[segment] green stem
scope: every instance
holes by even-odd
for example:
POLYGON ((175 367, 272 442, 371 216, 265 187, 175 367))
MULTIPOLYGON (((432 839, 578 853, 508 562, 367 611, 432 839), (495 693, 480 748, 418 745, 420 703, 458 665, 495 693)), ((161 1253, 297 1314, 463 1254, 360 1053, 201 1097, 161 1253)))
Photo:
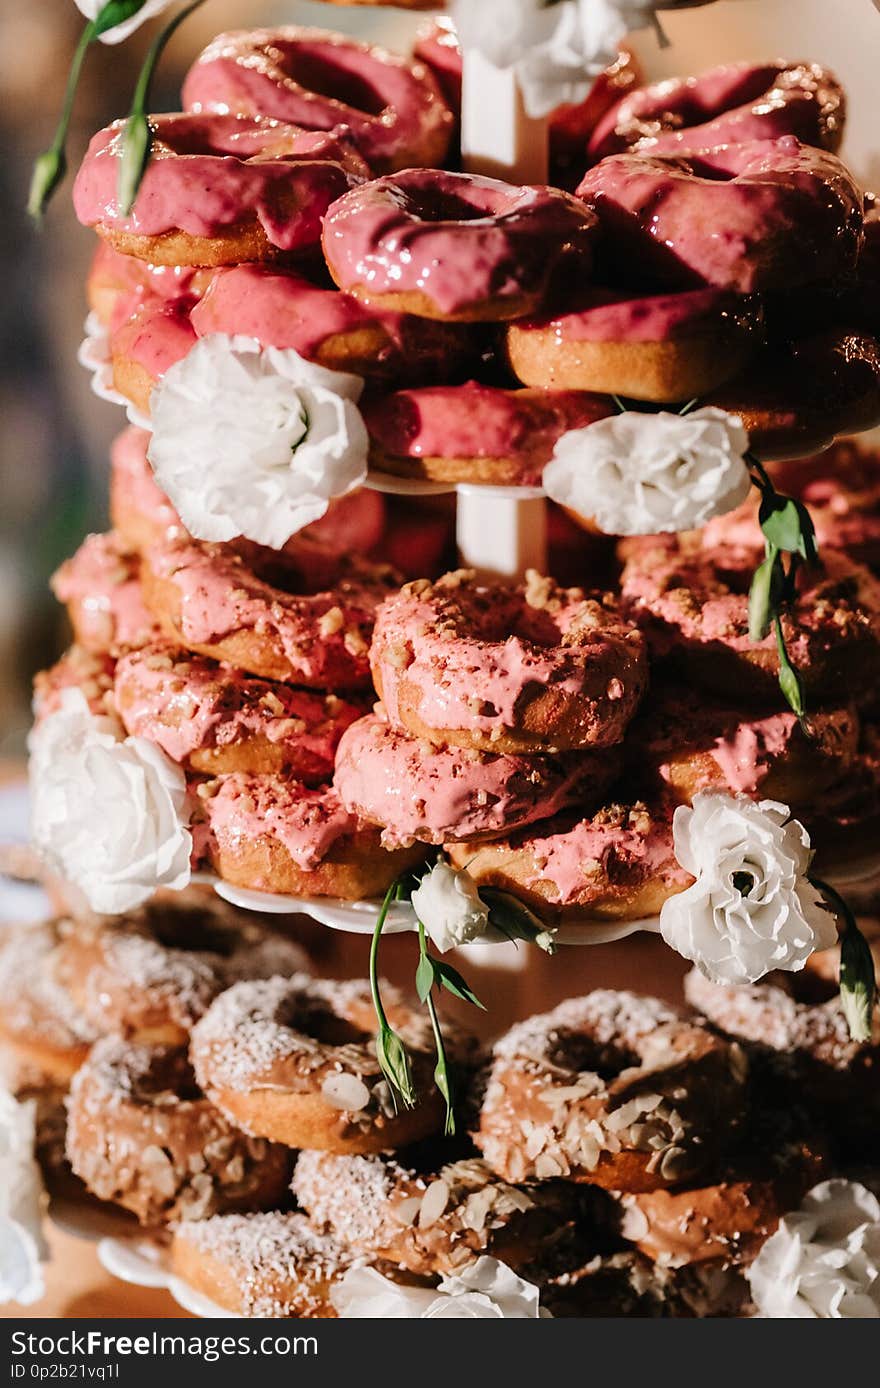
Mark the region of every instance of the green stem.
POLYGON ((145 112, 155 70, 168 43, 182 23, 198 8, 203 4, 205 0, 192 0, 187 6, 170 20, 166 27, 159 33, 150 46, 136 84, 132 101, 131 112, 141 114, 145 112))
POLYGON ((40 219, 55 190, 64 179, 66 172, 65 147, 76 93, 85 57, 98 32, 96 21, 90 21, 84 27, 79 39, 69 71, 61 112, 50 147, 35 161, 32 175, 28 201, 28 211, 35 220, 40 219))
POLYGON ((90 21, 84 28, 76 48, 69 72, 61 114, 51 147, 52 151, 58 153, 63 149, 68 131, 76 92, 86 54, 95 38, 97 29, 96 21, 90 21))
MULTIPOLYGON (((446 1113, 444 1129, 444 1136, 454 1136, 456 1130, 454 1113, 453 1090, 450 1078, 444 1040, 432 992, 428 992, 425 1002, 432 1028, 437 1056, 437 1064, 434 1077, 446 1102, 446 1113)), ((427 945, 424 925, 419 921, 418 926, 420 953, 427 955, 427 945)))
POLYGON ((379 943, 387 918, 390 906, 396 895, 398 883, 396 878, 387 890, 378 915, 372 938, 369 961, 369 980, 373 1005, 381 1028, 388 1028, 387 1017, 381 999, 378 981, 378 959, 379 943))

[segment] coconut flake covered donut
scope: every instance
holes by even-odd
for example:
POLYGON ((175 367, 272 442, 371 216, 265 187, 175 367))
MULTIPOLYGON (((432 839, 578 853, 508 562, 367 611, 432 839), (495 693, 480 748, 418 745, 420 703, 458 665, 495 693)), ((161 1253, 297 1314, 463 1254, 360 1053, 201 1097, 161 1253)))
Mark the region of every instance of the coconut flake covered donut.
POLYGON ((833 73, 818 64, 778 61, 760 64, 736 63, 719 66, 692 77, 668 79, 630 92, 598 122, 587 147, 593 161, 634 148, 651 152, 688 152, 790 135, 807 144, 836 152, 842 139, 846 113, 845 94, 833 73))
POLYGON ((239 112, 249 116, 268 116, 311 130, 345 129, 371 168, 380 171, 441 164, 446 154, 454 121, 429 70, 381 48, 318 29, 291 26, 279 28, 229 32, 216 37, 189 71, 182 88, 185 108, 198 111, 239 112))
POLYGON ((550 1012, 514 1025, 496 1044, 474 1141, 493 1168, 507 1181, 564 1178, 622 1191, 649 1191, 677 1184, 706 1168, 740 1116, 744 1100, 745 1060, 739 1048, 730 1046, 657 999, 599 989, 582 998, 571 998, 550 1012))
POLYGON ((582 752, 563 757, 487 753, 467 748, 437 747, 391 728, 385 720, 372 714, 347 728, 337 751, 334 785, 345 807, 361 819, 382 827, 382 843, 388 847, 419 841, 438 844, 451 840, 489 837, 551 815, 571 802, 598 797, 617 773, 617 760, 607 752, 582 752))
POLYGON ((349 295, 314 285, 298 275, 247 264, 219 271, 191 315, 192 327, 199 337, 215 332, 252 336, 265 346, 291 350, 327 368, 381 380, 442 379, 456 372, 468 348, 460 328, 400 313, 374 311, 349 295))
POLYGON ((384 850, 377 830, 362 823, 345 809, 337 793, 330 787, 309 788, 287 776, 236 773, 196 786, 200 809, 196 828, 207 859, 224 880, 248 889, 299 896, 331 896, 355 901, 381 896, 399 874, 423 861, 424 850, 418 847, 384 850))
MULTIPOLYGON (((746 699, 775 699, 779 665, 775 637, 753 643, 748 632, 748 591, 752 568, 724 550, 708 552, 673 537, 654 545, 647 543, 631 552, 621 575, 621 592, 633 615, 640 621, 657 656, 668 656, 699 684, 724 696, 734 687, 746 699)), ((880 671, 880 587, 870 572, 829 549, 805 574, 793 606, 781 616, 787 651, 806 688, 813 698, 835 700, 842 687, 855 700, 871 697, 880 671)))
MULTIPOLYGON (((415 1107, 396 1111, 391 1092, 377 1062, 374 1044, 377 1023, 367 982, 314 980, 301 976, 238 984, 220 995, 193 1032, 191 1053, 198 1080, 223 1112, 246 1130, 292 1147, 357 1156, 389 1150, 436 1134, 442 1126, 445 1104, 433 1084, 434 1054, 430 1022, 424 1010, 415 1011, 389 985, 381 985, 389 1023, 402 1038, 410 1055, 416 1096, 415 1107)), ((471 1057, 471 1043, 443 1023, 451 1058, 460 1062, 471 1057)))
POLYGON ((329 1296, 332 1287, 356 1261, 352 1254, 331 1238, 317 1233, 302 1214, 273 1211, 267 1213, 218 1215, 201 1221, 182 1220, 175 1226, 171 1248, 171 1265, 175 1274, 191 1288, 228 1312, 250 1318, 337 1318, 329 1296))
POLYGON ((194 771, 215 775, 240 771, 264 775, 284 771, 309 785, 332 777, 336 749, 343 732, 364 710, 331 694, 325 695, 253 678, 198 656, 160 646, 129 654, 118 663, 115 673, 115 706, 128 733, 155 742, 173 760, 194 771))
POLYGON ((337 565, 339 576, 331 591, 307 593, 301 572, 278 555, 263 550, 248 558, 230 546, 192 542, 151 548, 143 569, 144 599, 174 644, 266 678, 294 682, 311 688, 358 689, 369 684, 368 646, 376 607, 393 585, 389 570, 366 564, 337 565))
POLYGON ((773 140, 754 140, 686 155, 637 153, 610 156, 586 174, 577 192, 598 215, 613 258, 650 285, 686 288, 702 284, 744 293, 791 288, 838 276, 854 266, 862 238, 862 197, 847 169, 834 155, 800 144, 793 136, 773 140))
POLYGON ((66 605, 77 643, 87 651, 100 654, 118 655, 127 650, 141 647, 160 638, 159 626, 145 605, 140 583, 141 571, 140 559, 113 531, 103 534, 89 534, 72 557, 64 561, 51 580, 52 589, 58 600, 66 605))
POLYGON ((306 1210, 314 1227, 339 1239, 355 1253, 393 1263, 416 1275, 452 1274, 485 1254, 516 1268, 548 1255, 551 1248, 570 1233, 579 1205, 574 1187, 558 1184, 517 1188, 498 1178, 484 1159, 468 1158, 443 1164, 402 1153, 400 1158, 373 1156, 333 1156, 320 1152, 302 1152, 297 1160, 292 1187, 299 1205, 306 1210))
POLYGON ((526 385, 565 390, 606 392, 633 399, 666 402, 687 400, 704 394, 742 371, 760 341, 762 311, 756 298, 714 289, 699 289, 673 294, 638 296, 616 290, 592 289, 578 295, 575 306, 511 324, 507 331, 507 355, 513 371, 526 385))
POLYGON ((593 214, 569 194, 549 187, 517 187, 483 176, 416 168, 375 180, 342 196, 324 218, 323 246, 328 267, 339 288, 374 307, 458 322, 501 321, 538 310, 554 274, 567 263, 582 271, 587 268, 596 223, 593 214))
POLYGON ((281 1198, 288 1180, 289 1156, 284 1149, 239 1131, 202 1095, 196 1085, 184 1049, 138 1045, 109 1036, 94 1046, 89 1058, 74 1078, 68 1103, 67 1154, 72 1168, 93 1194, 131 1211, 143 1225, 167 1224, 182 1218, 201 1219, 223 1211, 269 1208, 281 1198))
POLYGON ((551 459, 556 441, 569 430, 583 428, 610 413, 608 401, 582 391, 552 390, 507 390, 471 382, 463 385, 425 387, 400 391, 365 403, 363 413, 370 437, 370 457, 374 467, 396 475, 446 482, 468 482, 486 485, 540 485, 543 468, 551 459))
POLYGON ((117 250, 154 264, 177 266, 210 266, 310 252, 320 240, 321 221, 329 205, 366 173, 365 166, 341 131, 323 135, 260 116, 173 114, 148 117, 152 136, 151 157, 130 215, 122 214, 116 197, 126 121, 117 121, 93 137, 76 179, 73 194, 75 211, 82 224, 91 226, 117 250))
POLYGON ((688 887, 693 879, 681 867, 674 856, 671 820, 672 806, 662 801, 654 809, 639 801, 629 805, 606 804, 589 816, 570 812, 490 842, 449 842, 446 850, 455 867, 466 870, 479 885, 497 887, 526 902, 541 918, 556 924, 638 920, 657 914, 666 898, 688 887))
POLYGON ((822 809, 826 793, 853 767, 859 743, 859 718, 853 706, 811 710, 805 729, 789 709, 745 711, 728 702, 702 696, 697 702, 686 686, 662 685, 652 687, 650 700, 630 729, 626 743, 634 775, 655 777, 681 803, 690 803, 698 791, 721 790, 777 801, 790 805, 796 814, 822 809))
POLYGON ((75 1001, 64 981, 61 963, 62 921, 52 920, 35 924, 14 926, 4 931, 0 951, 0 1042, 19 1067, 23 1066, 64 1088, 85 1060, 99 1032, 75 1001))
POLYGON ((428 741, 495 752, 527 752, 609 746, 620 741, 644 691, 647 675, 643 638, 620 616, 610 595, 587 596, 580 589, 564 589, 530 571, 523 586, 481 585, 471 570, 448 574, 435 583, 417 579, 379 608, 370 656, 374 680, 392 724, 428 741))
POLYGON ((110 332, 109 343, 113 387, 144 415, 149 415, 152 390, 169 368, 187 355, 197 340, 190 319, 191 300, 185 297, 167 302, 152 297, 137 307, 133 314, 110 332))
POLYGON ((143 1044, 175 1046, 186 1044, 191 1029, 217 995, 237 980, 285 975, 308 970, 308 958, 297 944, 245 917, 236 917, 209 902, 184 906, 155 902, 132 916, 106 919, 64 930, 58 967, 73 996, 100 1034, 116 1034, 143 1044))

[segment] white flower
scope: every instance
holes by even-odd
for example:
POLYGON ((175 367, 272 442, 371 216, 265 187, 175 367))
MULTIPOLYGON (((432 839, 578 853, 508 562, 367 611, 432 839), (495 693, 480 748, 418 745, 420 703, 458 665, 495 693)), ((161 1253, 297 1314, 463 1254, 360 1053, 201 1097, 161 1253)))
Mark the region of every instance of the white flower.
POLYGON ((445 860, 439 859, 423 878, 411 898, 413 909, 437 948, 442 952, 464 945, 487 934, 490 930, 488 908, 480 897, 476 883, 466 872, 456 870, 445 860))
POLYGON ((48 1254, 43 1232, 44 1195, 41 1174, 34 1155, 35 1106, 32 1102, 20 1103, 8 1092, 0 1087, 0 1304, 14 1300, 26 1306, 43 1296, 44 1282, 40 1264, 48 1254))
POLYGON ((695 796, 692 807, 678 806, 673 819, 674 852, 680 865, 697 879, 691 887, 665 901, 660 914, 660 930, 667 944, 694 963, 710 980, 727 983, 753 983, 773 969, 799 971, 811 953, 832 947, 838 937, 833 916, 821 905, 821 896, 806 878, 812 856, 808 831, 796 820, 790 819, 788 807, 772 801, 753 802, 745 796, 702 791, 695 796))
POLYGON ((749 438, 739 418, 713 407, 704 407, 683 415, 667 413, 624 412, 563 435, 557 442, 551 462, 544 468, 543 483, 549 497, 562 505, 592 519, 603 533, 618 535, 637 535, 679 531, 702 527, 711 518, 737 508, 749 492, 751 478, 744 459, 749 438))
POLYGON ((298 531, 326 513, 330 500, 354 490, 366 478, 368 435, 356 403, 364 386, 361 377, 329 370, 306 360, 293 350, 262 348, 256 339, 212 333, 196 343, 185 357, 171 366, 150 396, 153 434, 148 454, 158 482, 176 508, 189 532, 200 539, 223 542, 241 536, 278 550, 298 531))
POLYGON ((81 889, 93 911, 108 914, 131 910, 144 902, 161 885, 178 891, 189 883, 192 840, 185 821, 186 784, 182 770, 151 743, 140 737, 124 737, 116 720, 91 714, 81 690, 64 690, 58 710, 44 719, 32 733, 30 742, 31 826, 33 842, 52 869, 81 889))
POLYGON ((539 1308, 540 1289, 517 1276, 508 1266, 491 1257, 483 1256, 457 1274, 443 1279, 435 1290, 402 1285, 391 1281, 372 1268, 351 1268, 330 1292, 332 1304, 341 1318, 394 1319, 399 1318, 538 1318, 543 1315, 539 1308))
POLYGON ((798 1210, 784 1217, 747 1272, 754 1303, 763 1318, 880 1318, 880 1201, 861 1184, 835 1178, 815 1187, 805 1198, 798 1210))
MULTIPOLYGON (((141 8, 131 17, 100 36, 100 41, 106 44, 117 44, 126 38, 146 21, 160 14, 170 6, 173 0, 145 0, 141 8)), ((78 9, 89 20, 95 19, 106 3, 106 0, 75 0, 78 9)))

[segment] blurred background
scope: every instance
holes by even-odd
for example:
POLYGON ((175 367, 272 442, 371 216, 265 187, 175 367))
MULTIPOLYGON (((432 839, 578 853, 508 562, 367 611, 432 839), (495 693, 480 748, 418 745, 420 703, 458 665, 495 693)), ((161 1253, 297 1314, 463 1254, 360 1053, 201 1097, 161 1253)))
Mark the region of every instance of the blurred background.
MULTIPOLYGON (((29 722, 30 678, 66 644, 64 621, 46 586, 53 570, 88 530, 106 525, 107 448, 124 422, 121 410, 92 396, 88 376, 75 362, 85 312, 83 281, 95 241, 71 215, 68 180, 38 231, 31 226, 24 211, 32 160, 50 141, 70 57, 83 21, 72 0, 40 0, 32 5, 0 0, 0 144, 6 155, 0 167, 0 271, 4 290, 0 296, 0 760, 21 754, 29 722)), ((635 45, 650 76, 693 71, 723 60, 777 56, 822 60, 836 69, 849 91, 850 113, 845 154, 867 187, 880 188, 880 125, 877 92, 880 19, 872 0, 721 0, 716 4, 670 16, 663 22, 672 45, 664 50, 653 33, 641 35, 635 45)), ((211 0, 184 25, 167 52, 155 89, 155 109, 176 109, 181 76, 204 43, 220 29, 278 23, 310 23, 342 30, 406 50, 422 17, 387 8, 348 8, 299 0, 211 0)), ((153 25, 120 46, 95 48, 87 60, 68 147, 73 172, 92 131, 124 113, 153 25)))

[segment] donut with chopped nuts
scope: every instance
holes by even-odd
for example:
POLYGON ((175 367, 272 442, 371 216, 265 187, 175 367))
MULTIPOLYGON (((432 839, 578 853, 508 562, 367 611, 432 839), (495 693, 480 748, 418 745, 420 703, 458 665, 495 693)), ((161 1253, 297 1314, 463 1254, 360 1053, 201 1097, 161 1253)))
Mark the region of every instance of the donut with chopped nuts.
POLYGON ((0 1040, 9 1063, 64 1088, 88 1056, 91 1047, 101 1033, 75 1000, 65 981, 62 960, 64 934, 72 922, 54 919, 39 923, 16 925, 5 930, 0 945, 0 1040))
POLYGON ((626 992, 597 990, 587 996, 567 1000, 552 1011, 516 1024, 496 1043, 474 1138, 492 1168, 507 1181, 566 1179, 620 1191, 645 1192, 680 1184, 709 1167, 722 1137, 727 1140, 743 1109, 747 1068, 741 1049, 724 1041, 659 1000, 626 992))
POLYGON ((299 1205, 307 1211, 314 1227, 338 1238, 356 1253, 393 1263, 416 1275, 452 1274, 481 1255, 490 1255, 515 1268, 530 1263, 571 1232, 579 1206, 574 1187, 560 1183, 515 1187, 500 1179, 483 1159, 472 1157, 438 1165, 437 1153, 391 1156, 338 1156, 306 1151, 297 1160, 292 1187, 299 1205))
MULTIPOLYGON (((190 1052, 198 1081, 217 1106, 244 1130, 296 1148, 354 1155, 385 1151, 432 1136, 442 1128, 445 1105, 432 1080, 435 1060, 431 1025, 425 1011, 411 1008, 394 988, 382 984, 382 995, 390 1026, 400 1035, 410 1055, 416 1099, 412 1109, 396 1104, 376 1058, 375 1039, 378 1026, 368 984, 360 981, 339 982, 299 977, 240 983, 221 994, 194 1029, 190 1052)), ((472 1055, 472 1042, 444 1021, 444 1032, 451 1061, 466 1062, 472 1055)))
POLYGON ((369 686, 368 648, 377 606, 395 586, 393 571, 362 561, 338 562, 335 585, 329 591, 313 592, 296 564, 270 551, 256 551, 247 557, 239 548, 191 541, 151 547, 142 568, 143 598, 167 637, 176 645, 267 679, 287 681, 311 688, 342 690, 360 689, 369 686))
POLYGON ((319 896, 358 901, 381 896, 400 874, 421 864, 427 851, 422 844, 384 849, 379 831, 348 811, 332 786, 309 787, 289 776, 235 773, 194 784, 196 808, 192 825, 204 857, 223 880, 247 889, 302 897, 319 896))
POLYGON ((333 1286, 356 1261, 352 1254, 333 1239, 314 1230, 303 1214, 272 1211, 266 1213, 217 1215, 201 1221, 183 1220, 174 1228, 170 1255, 172 1272, 186 1284, 229 1313, 250 1318, 337 1318, 329 1294, 333 1286))
POLYGON ((67 1155, 74 1172, 94 1195, 130 1210, 143 1225, 164 1225, 180 1219, 201 1219, 221 1212, 271 1208, 281 1201, 289 1179, 290 1161, 287 1150, 239 1130, 199 1091, 184 1049, 133 1044, 115 1036, 99 1041, 73 1080, 68 1106, 67 1155))
POLYGON ((59 709, 64 691, 72 687, 80 690, 93 714, 104 715, 113 711, 113 681, 116 661, 108 654, 88 651, 74 643, 53 666, 37 673, 34 679, 33 707, 35 724, 59 709))
POLYGON ((66 606, 76 642, 83 649, 94 654, 115 656, 157 640, 161 635, 158 621, 145 605, 141 582, 142 568, 140 557, 114 532, 88 535, 74 555, 64 561, 51 579, 52 590, 58 600, 66 606))
POLYGON ((286 772, 310 786, 332 777, 336 750, 344 730, 362 715, 364 709, 331 694, 293 688, 286 684, 258 679, 195 655, 156 644, 125 656, 116 666, 114 685, 115 707, 127 731, 157 744, 170 758, 190 770, 211 775, 239 772, 262 774, 286 772))
POLYGON ((238 980, 308 972, 308 957, 299 945, 256 921, 205 901, 185 906, 168 901, 151 903, 130 916, 110 917, 65 928, 59 948, 59 970, 76 1002, 101 1034, 113 1033, 145 1045, 185 1045, 192 1027, 222 990, 238 980))
POLYGON ((501 753, 520 753, 610 746, 620 741, 647 685, 647 663, 641 634, 621 615, 612 596, 563 588, 530 570, 523 585, 483 584, 472 570, 460 570, 433 582, 417 579, 383 602, 377 613, 370 658, 373 675, 390 723, 430 742, 501 753))

